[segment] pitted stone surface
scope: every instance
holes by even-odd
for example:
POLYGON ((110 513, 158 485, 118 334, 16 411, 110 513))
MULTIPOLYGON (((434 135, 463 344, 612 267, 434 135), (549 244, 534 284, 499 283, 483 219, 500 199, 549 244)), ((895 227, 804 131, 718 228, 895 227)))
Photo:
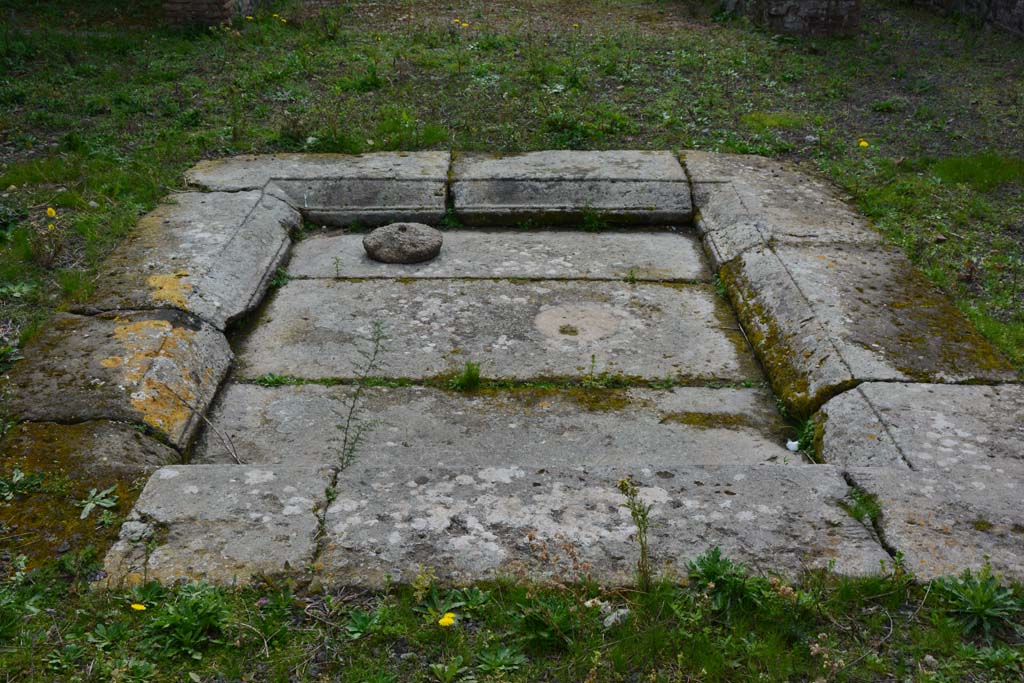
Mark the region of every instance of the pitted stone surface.
POLYGON ((309 238, 295 245, 289 267, 289 275, 308 278, 365 277, 470 278, 513 278, 544 279, 577 278, 594 280, 695 281, 711 279, 697 240, 687 232, 612 232, 592 233, 568 231, 449 230, 444 232, 445 247, 436 259, 424 264, 393 266, 373 262, 364 255, 359 235, 338 235, 309 238))
POLYGON ((59 313, 25 349, 25 358, 10 370, 8 409, 15 419, 42 422, 50 421, 68 423, 104 419, 143 423, 164 436, 172 444, 182 449, 189 443, 231 362, 231 352, 225 337, 214 328, 184 314, 172 311, 152 311, 88 317, 59 313))
POLYGON ((966 568, 978 569, 988 559, 995 570, 1012 579, 1024 579, 1024 555, 1021 550, 1024 539, 1024 508, 1020 504, 1024 494, 1024 483, 1018 474, 1009 476, 988 473, 983 477, 976 473, 967 481, 952 478, 938 470, 925 472, 895 471, 891 468, 870 467, 848 469, 850 480, 877 498, 882 510, 878 525, 887 544, 903 553, 907 567, 918 579, 927 580, 945 575, 961 573, 966 568))
POLYGON ((326 512, 326 543, 320 559, 325 576, 338 583, 380 587, 389 575, 397 582, 410 582, 422 566, 433 568, 439 579, 456 582, 510 574, 521 569, 534 576, 551 574, 555 568, 539 556, 544 548, 564 558, 563 544, 573 545, 581 562, 592 564, 590 576, 603 583, 624 584, 632 581, 636 558, 635 528, 615 483, 631 473, 641 486, 641 497, 654 505, 650 535, 653 562, 658 572, 685 572, 685 563, 716 545, 727 555, 761 570, 796 575, 808 567, 823 567, 834 561, 836 571, 849 574, 875 573, 888 557, 867 531, 839 508, 850 492, 840 473, 830 466, 783 466, 779 465, 718 467, 684 466, 655 471, 639 468, 529 468, 507 463, 483 468, 408 468, 396 466, 341 472, 336 497, 326 512))
POLYGON ((1009 364, 948 299, 935 290, 902 255, 887 249, 873 247, 804 245, 796 246, 779 245, 772 249, 757 247, 724 266, 721 275, 749 337, 775 389, 794 416, 807 416, 833 395, 862 381, 897 380, 945 383, 1014 381, 1016 375, 1009 364))
MULTIPOLYGON (((786 431, 768 393, 757 389, 678 388, 673 391, 633 390, 525 390, 465 394, 421 387, 365 389, 359 406, 368 423, 357 466, 487 466, 497 463, 514 463, 523 467, 586 465, 646 466, 657 468, 699 464, 747 464, 801 462, 800 456, 785 450, 786 431)), ((248 464, 300 464, 336 462, 343 434, 337 427, 346 413, 354 389, 349 386, 327 387, 315 385, 272 387, 236 384, 226 389, 210 419, 248 464)), ((208 430, 196 448, 193 462, 231 463, 231 455, 218 436, 208 430)))
POLYGON ((168 583, 180 580, 200 579, 220 584, 242 583, 258 575, 301 571, 314 560, 318 522, 317 512, 326 502, 326 492, 334 473, 324 467, 188 465, 162 468, 153 474, 121 530, 120 538, 104 560, 109 585, 117 586, 137 576, 168 583))
POLYGON ((760 375, 724 303, 708 287, 700 285, 664 285, 597 282, 510 282, 433 280, 402 282, 297 280, 280 289, 239 352, 240 377, 252 379, 269 373, 315 379, 354 377, 364 361, 358 351, 366 347, 375 321, 380 321, 389 337, 380 372, 386 376, 423 378, 461 370, 467 361, 480 362, 482 376, 525 379, 572 376, 609 372, 652 379, 677 378, 689 380, 760 380, 760 375))
POLYGON ((444 216, 447 179, 450 162, 449 152, 396 152, 355 155, 323 154, 284 154, 265 156, 245 156, 213 161, 203 161, 185 174, 188 183, 213 191, 234 191, 265 188, 268 193, 285 199, 309 220, 322 225, 346 225, 356 221, 373 226, 400 221, 435 223, 444 216))
POLYGON ((887 383, 866 383, 829 401, 821 410, 821 455, 827 462, 844 467, 882 466, 913 470, 966 486, 980 489, 987 480, 1015 479, 1024 487, 1024 385, 982 386, 887 383))
POLYGON ((715 270, 751 247, 772 244, 828 243, 876 244, 880 242, 880 236, 839 197, 833 187, 820 180, 795 170, 786 164, 760 156, 719 154, 689 151, 684 156, 684 164, 693 184, 694 205, 699 214, 695 224, 703 237, 715 270))
POLYGON ((607 222, 633 224, 685 224, 690 221, 692 210, 688 182, 681 166, 671 153, 660 151, 543 151, 503 157, 479 154, 460 154, 454 158, 451 189, 456 216, 468 225, 512 225, 523 221, 548 222, 582 222, 590 213, 607 222))
POLYGON ((223 330, 227 323, 255 308, 262 299, 270 279, 285 257, 290 242, 288 232, 299 227, 301 219, 298 213, 283 202, 256 191, 225 193, 181 193, 140 220, 133 233, 107 260, 99 277, 99 288, 88 304, 77 309, 85 312, 171 308, 193 313, 223 330))

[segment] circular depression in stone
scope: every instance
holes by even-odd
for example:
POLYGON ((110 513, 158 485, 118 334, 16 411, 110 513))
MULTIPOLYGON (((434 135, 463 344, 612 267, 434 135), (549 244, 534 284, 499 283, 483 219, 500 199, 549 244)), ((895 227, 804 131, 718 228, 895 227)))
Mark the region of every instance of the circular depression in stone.
POLYGON ((534 327, 546 337, 562 341, 571 340, 582 342, 592 342, 612 336, 622 327, 623 320, 620 314, 611 306, 599 304, 585 303, 581 304, 566 304, 554 306, 541 311, 535 318, 534 327))

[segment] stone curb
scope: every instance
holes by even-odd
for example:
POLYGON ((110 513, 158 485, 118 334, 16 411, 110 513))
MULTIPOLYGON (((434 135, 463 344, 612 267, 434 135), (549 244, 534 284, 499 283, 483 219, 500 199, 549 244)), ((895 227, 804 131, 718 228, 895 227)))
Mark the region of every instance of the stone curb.
POLYGON ((132 234, 108 259, 99 277, 100 287, 88 304, 72 309, 83 313, 160 308, 173 308, 195 315, 222 330, 231 322, 253 310, 260 302, 276 269, 285 261, 290 243, 289 233, 301 226, 299 213, 283 202, 256 190, 235 192, 181 193, 140 220, 132 234))
POLYGON ((604 223, 636 225, 665 224, 688 224, 693 213, 686 176, 677 159, 669 152, 621 151, 596 152, 584 151, 545 151, 503 157, 480 154, 459 154, 453 159, 451 191, 454 211, 458 220, 468 225, 515 225, 525 222, 551 224, 584 223, 590 218, 604 223))
POLYGON ((809 417, 829 398, 864 381, 981 382, 1014 382, 1018 377, 1011 366, 948 299, 927 282, 902 254, 881 245, 878 235, 840 199, 833 188, 780 162, 765 158, 686 152, 682 157, 694 189, 697 228, 753 346, 777 394, 795 418, 809 417))
POLYGON ((25 349, 25 358, 10 369, 5 386, 14 390, 8 397, 8 411, 18 421, 73 423, 95 420, 112 420, 143 424, 180 451, 189 445, 232 360, 232 353, 223 334, 206 323, 176 311, 143 311, 87 316, 59 313, 25 349))
POLYGON ((437 223, 445 216, 447 184, 451 155, 447 152, 413 152, 354 155, 326 154, 289 154, 238 157, 201 162, 185 174, 187 184, 211 191, 235 192, 258 189, 285 200, 308 220, 321 225, 341 227, 357 221, 368 226, 404 221, 409 222, 437 223))

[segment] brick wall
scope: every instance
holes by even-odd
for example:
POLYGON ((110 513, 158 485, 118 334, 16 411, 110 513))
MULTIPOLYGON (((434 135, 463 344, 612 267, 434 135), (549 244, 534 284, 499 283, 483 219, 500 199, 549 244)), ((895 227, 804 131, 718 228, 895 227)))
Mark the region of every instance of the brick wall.
POLYGON ((164 0, 163 4, 166 17, 169 23, 177 25, 216 25, 230 20, 239 15, 252 11, 256 0, 164 0))

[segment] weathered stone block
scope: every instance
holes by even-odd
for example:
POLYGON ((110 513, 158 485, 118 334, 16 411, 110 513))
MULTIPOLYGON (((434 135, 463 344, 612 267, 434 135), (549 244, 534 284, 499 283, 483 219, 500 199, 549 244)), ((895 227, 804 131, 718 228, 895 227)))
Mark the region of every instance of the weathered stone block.
POLYGON ((720 272, 740 319, 777 393, 794 416, 808 416, 830 397, 863 381, 892 380, 945 383, 1014 381, 1016 374, 1008 362, 975 329, 964 315, 899 254, 889 249, 844 245, 779 245, 773 248, 753 248, 727 264, 720 272))
POLYGON ((365 362, 359 351, 367 349, 374 321, 381 322, 389 338, 379 372, 385 376, 422 378, 460 371, 468 360, 481 363, 483 376, 523 379, 575 376, 606 372, 653 379, 678 378, 693 380, 760 380, 760 374, 725 305, 708 286, 546 281, 517 283, 491 281, 415 280, 405 282, 296 280, 277 291, 260 322, 239 350, 239 376, 251 379, 269 373, 314 379, 354 377, 365 362))
POLYGON ((512 225, 527 221, 538 224, 561 223, 581 223, 590 215, 606 222, 620 224, 689 224, 692 212, 689 189, 684 171, 671 153, 650 151, 544 151, 504 157, 478 154, 459 154, 453 162, 452 196, 457 217, 468 225, 512 225))
POLYGON ((105 565, 109 585, 117 586, 143 577, 167 583, 199 579, 219 584, 243 583, 259 575, 304 572, 314 559, 319 521, 318 512, 326 503, 326 491, 334 475, 329 468, 284 466, 269 467, 192 465, 161 468, 151 477, 121 531, 120 538, 107 555, 105 565))
POLYGON ((960 573, 966 568, 978 569, 989 559, 994 569, 1013 579, 1024 579, 1024 555, 1020 552, 1024 539, 1024 509, 1020 504, 1024 491, 1024 483, 1019 476, 987 475, 983 479, 975 474, 970 481, 957 481, 940 472, 915 472, 874 467, 848 469, 848 475, 855 484, 876 497, 883 512, 876 524, 886 545, 903 553, 907 568, 922 580, 960 573))
POLYGON ((840 198, 833 187, 815 177, 799 172, 783 162, 752 155, 732 155, 690 151, 684 154, 684 163, 692 182, 695 208, 698 213, 695 223, 703 239, 715 270, 752 247, 774 244, 830 243, 878 244, 880 236, 840 198))
POLYGON ((1024 487, 1024 385, 999 385, 995 386, 887 383, 866 383, 827 402, 821 409, 822 430, 820 455, 828 462, 844 467, 884 466, 908 469, 979 489, 987 479, 1015 479, 1024 487))
POLYGON ((587 233, 567 231, 504 231, 450 230, 444 232, 444 245, 438 257, 428 263, 398 266, 376 263, 366 257, 358 235, 339 235, 311 238, 298 243, 293 250, 288 272, 293 276, 307 278, 368 277, 393 278, 497 278, 668 281, 697 281, 710 279, 698 242, 690 233, 670 232, 619 232, 587 233))
POLYGON ((878 572, 881 561, 889 558, 866 530, 838 507, 848 496, 848 487, 838 471, 828 466, 701 467, 681 465, 655 472, 639 468, 529 468, 506 464, 480 468, 407 468, 400 465, 341 472, 336 497, 326 512, 326 543, 319 562, 326 577, 342 584, 381 587, 389 576, 400 582, 410 582, 423 566, 431 568, 444 581, 465 582, 522 572, 534 577, 551 575, 561 568, 578 577, 586 574, 605 584, 631 584, 636 560, 635 528, 615 483, 629 474, 637 475, 642 498, 653 505, 650 541, 653 563, 658 573, 683 573, 687 562, 716 545, 725 555, 765 571, 795 576, 805 569, 834 563, 837 571, 851 575, 878 572))
MULTIPOLYGON (((672 391, 632 390, 526 390, 464 394, 421 387, 364 389, 359 403, 360 414, 368 419, 357 466, 372 467, 400 463, 404 466, 480 466, 511 463, 524 467, 595 465, 670 467, 680 464, 746 464, 800 462, 800 457, 785 450, 786 430, 767 392, 757 389, 717 389, 682 387, 672 391)), ((354 389, 350 386, 327 387, 315 385, 272 387, 238 384, 227 387, 210 418, 215 428, 249 464, 329 464, 338 460, 343 434, 337 427, 348 410, 354 389)), ((231 453, 218 435, 207 429, 197 446, 193 462, 232 463, 231 453)))
MULTIPOLYGON (((16 468, 28 477, 43 475, 40 489, 7 501, 0 500, 0 556, 26 555, 32 567, 68 552, 80 552, 90 545, 102 552, 116 539, 116 529, 96 524, 103 510, 96 509, 85 519, 81 518, 82 509, 77 503, 86 498, 91 490, 102 491, 113 486, 117 497, 117 511, 124 513, 131 507, 146 475, 159 467, 181 461, 178 453, 129 425, 102 421, 93 421, 70 425, 50 423, 23 423, 10 428, 0 442, 0 471, 4 477, 10 477, 16 468)), ((0 576, 5 574, 3 562, 0 558, 0 576)))
POLYGON ((309 220, 322 225, 344 226, 357 221, 367 225, 406 221, 436 224, 444 215, 450 154, 446 152, 393 152, 359 155, 321 154, 285 154, 266 156, 246 156, 201 162, 185 174, 188 183, 213 191, 234 191, 264 188, 267 193, 285 199, 309 220))
POLYGON ((9 370, 7 408, 16 420, 71 423, 104 419, 145 424, 179 449, 188 445, 230 364, 232 355, 225 337, 214 328, 176 310, 109 314, 89 317, 58 313, 25 349, 25 358, 9 370))
POLYGON ((98 291, 88 304, 77 309, 82 312, 173 308, 191 313, 222 329, 231 321, 255 308, 260 302, 277 267, 283 262, 290 244, 289 231, 299 228, 301 217, 285 203, 255 190, 229 193, 182 193, 143 218, 133 233, 109 258, 100 274, 98 291))

